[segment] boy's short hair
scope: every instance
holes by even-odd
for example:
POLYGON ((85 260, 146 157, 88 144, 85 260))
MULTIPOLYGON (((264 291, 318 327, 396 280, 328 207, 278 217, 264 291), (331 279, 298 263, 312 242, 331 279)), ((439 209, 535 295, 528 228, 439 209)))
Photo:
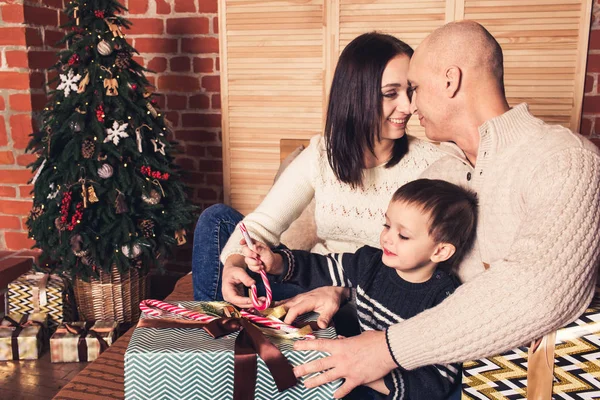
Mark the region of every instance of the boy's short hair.
POLYGON ((430 214, 429 225, 429 234, 436 243, 449 243, 455 246, 456 251, 452 257, 447 260, 443 264, 455 270, 465 255, 473 246, 477 224, 478 208, 477 195, 470 190, 442 180, 418 179, 402 186, 393 195, 392 202, 402 202, 420 207, 430 214))

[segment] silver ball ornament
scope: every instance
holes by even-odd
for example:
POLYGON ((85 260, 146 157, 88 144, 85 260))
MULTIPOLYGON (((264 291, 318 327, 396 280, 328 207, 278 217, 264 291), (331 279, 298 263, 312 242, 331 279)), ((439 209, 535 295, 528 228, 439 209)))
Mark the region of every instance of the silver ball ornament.
POLYGON ((127 257, 132 259, 136 258, 141 254, 142 250, 140 245, 138 244, 133 244, 132 246, 124 245, 122 246, 121 250, 123 254, 127 257))
POLYGON ((110 178, 113 174, 113 169, 111 165, 107 164, 103 164, 98 170, 97 172, 100 177, 104 179, 110 178))
POLYGON ((97 48, 100 55, 106 56, 110 55, 113 51, 113 46, 112 48, 111 44, 104 40, 103 40, 98 43, 97 48))

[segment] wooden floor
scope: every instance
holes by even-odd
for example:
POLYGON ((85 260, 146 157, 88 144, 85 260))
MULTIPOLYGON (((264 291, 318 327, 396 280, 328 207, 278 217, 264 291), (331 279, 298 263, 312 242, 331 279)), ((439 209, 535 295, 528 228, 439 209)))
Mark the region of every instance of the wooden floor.
POLYGON ((49 349, 45 349, 44 353, 39 360, 25 361, 0 361, 0 399, 15 400, 45 400, 52 399, 56 393, 84 368, 89 364, 87 363, 51 363, 49 349))

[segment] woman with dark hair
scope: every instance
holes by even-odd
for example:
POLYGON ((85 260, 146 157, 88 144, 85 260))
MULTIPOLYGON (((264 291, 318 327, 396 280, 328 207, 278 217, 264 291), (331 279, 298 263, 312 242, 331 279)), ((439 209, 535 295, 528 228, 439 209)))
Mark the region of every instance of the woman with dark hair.
MULTIPOLYGON (((236 226, 242 219, 253 238, 272 246, 279 246, 281 235, 314 198, 317 235, 321 242, 310 250, 323 254, 334 252, 353 252, 365 245, 379 247, 379 235, 387 203, 396 189, 409 181, 417 179, 423 170, 442 155, 432 144, 406 136, 406 125, 410 117, 410 96, 407 78, 408 65, 414 49, 393 36, 373 32, 359 36, 349 43, 340 56, 333 79, 327 112, 325 134, 313 137, 309 145, 285 170, 257 209, 245 217, 231 208, 222 204, 208 207, 199 218, 194 237, 193 270, 194 296, 196 300, 226 300, 241 307, 251 307, 246 288, 261 280, 249 276, 242 254, 241 235, 236 226)), ((326 325, 337 310, 343 296, 348 297, 349 289, 321 288, 298 296, 286 303, 291 308, 286 321, 303 312, 313 310, 321 313, 319 325, 326 325)), ((272 285, 274 300, 290 298, 301 292, 297 285, 272 285)))

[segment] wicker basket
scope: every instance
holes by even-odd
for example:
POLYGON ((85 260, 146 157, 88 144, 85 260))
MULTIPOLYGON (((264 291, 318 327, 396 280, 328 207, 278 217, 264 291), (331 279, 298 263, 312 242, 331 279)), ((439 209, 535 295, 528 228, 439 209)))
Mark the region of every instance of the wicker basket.
POLYGON ((147 298, 148 291, 148 274, 140 274, 138 270, 134 268, 123 274, 119 273, 114 265, 110 273, 100 271, 100 277, 89 282, 78 279, 74 281, 74 290, 80 319, 87 321, 112 319, 119 322, 134 323, 139 319, 140 313, 139 305, 140 301, 147 298))

